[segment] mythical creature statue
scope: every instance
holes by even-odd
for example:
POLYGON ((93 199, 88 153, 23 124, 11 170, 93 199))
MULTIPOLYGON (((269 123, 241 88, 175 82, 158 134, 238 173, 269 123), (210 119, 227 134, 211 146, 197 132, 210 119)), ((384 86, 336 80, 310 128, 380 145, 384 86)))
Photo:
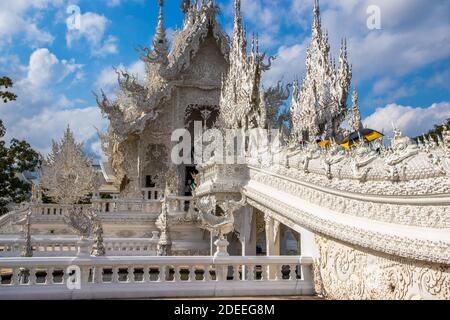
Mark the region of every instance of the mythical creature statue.
POLYGON ((85 210, 80 206, 75 206, 69 209, 69 214, 64 217, 66 223, 78 233, 82 239, 86 239, 91 235, 93 228, 93 220, 91 216, 93 214, 89 211, 85 210))
POLYGON ((224 214, 223 216, 216 216, 216 201, 215 197, 208 196, 200 199, 197 204, 197 208, 199 209, 199 217, 202 224, 202 228, 207 230, 214 235, 219 237, 219 239, 224 239, 226 235, 234 231, 234 213, 246 204, 246 197, 243 195, 241 200, 239 202, 232 200, 227 200, 218 206, 223 210, 224 214))

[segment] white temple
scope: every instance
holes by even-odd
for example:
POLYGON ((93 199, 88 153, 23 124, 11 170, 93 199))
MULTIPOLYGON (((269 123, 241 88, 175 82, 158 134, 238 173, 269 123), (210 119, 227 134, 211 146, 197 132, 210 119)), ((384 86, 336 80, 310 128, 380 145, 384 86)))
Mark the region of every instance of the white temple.
MULTIPOLYGON (((240 8, 241 0, 235 0, 234 30, 230 40, 217 21, 218 8, 213 0, 181 1, 185 16, 182 29, 175 31, 170 47, 164 24, 163 0, 159 0, 160 10, 152 48, 142 48, 138 54, 147 67, 143 82, 125 71, 118 71, 119 92, 112 102, 103 93, 96 98, 101 111, 109 120, 108 132, 101 134, 103 149, 108 157, 95 179, 84 163, 77 160, 79 147, 68 130, 62 144, 55 147, 62 158, 47 160, 43 167, 42 186, 36 187, 32 200, 0 218, 0 297, 109 298, 179 296, 246 295, 315 295, 332 299, 450 299, 450 127, 438 142, 424 139, 417 144, 397 130, 389 143, 363 140, 346 149, 339 145, 349 134, 363 130, 357 92, 350 93, 352 69, 348 60, 346 40, 342 41, 338 61, 332 56, 327 32, 322 29, 318 0, 314 2, 311 44, 307 51, 306 72, 301 82, 294 83, 289 113, 282 113, 282 105, 288 101, 291 85, 263 89, 261 82, 263 73, 270 69, 273 58, 261 53, 257 37, 253 36, 249 47, 240 8), (196 121, 203 130, 256 132, 256 145, 244 142, 243 163, 229 164, 217 160, 217 155, 200 163, 174 165, 171 156, 178 141, 172 141, 172 132, 184 127, 194 138, 196 121), (66 268, 74 265, 81 269, 81 287, 76 290, 65 285, 66 268), (265 140, 261 134, 267 128, 273 133, 265 140), (23 290, 23 281, 28 281, 30 291, 23 290), (54 201, 45 201, 44 194, 54 201), (346 105, 351 96, 352 106, 346 105)), ((197 153, 193 140, 189 153, 197 153)))

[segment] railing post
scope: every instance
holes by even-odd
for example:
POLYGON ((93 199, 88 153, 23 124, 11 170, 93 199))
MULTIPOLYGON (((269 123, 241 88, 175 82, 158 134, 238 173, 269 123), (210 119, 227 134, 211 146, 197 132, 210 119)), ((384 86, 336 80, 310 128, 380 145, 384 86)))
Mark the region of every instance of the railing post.
POLYGON ((239 271, 239 265, 233 265, 233 279, 234 281, 238 281, 240 280, 239 271))
POLYGON ((279 281, 282 280, 283 280, 282 267, 282 265, 276 264, 275 264, 271 266, 271 268, 275 268, 275 280, 279 281))
POLYGON ((174 266, 174 282, 178 282, 181 281, 180 267, 178 266, 174 266))
POLYGON ((261 281, 265 281, 269 279, 269 272, 268 268, 269 269, 267 265, 261 265, 261 272, 262 270, 261 277, 261 281))
POLYGON ((36 268, 33 267, 29 269, 29 284, 31 285, 35 285, 36 283, 37 278, 36 275, 36 268))
POLYGON ((206 266, 204 266, 204 270, 203 281, 211 281, 210 266, 208 265, 206 266))
POLYGON ((117 267, 112 267, 112 283, 118 283, 119 281, 119 268, 117 267))
POLYGON ((80 266, 81 272, 81 286, 82 286, 89 283, 90 267, 88 266, 80 266))
POLYGON ((296 265, 290 264, 289 267, 289 280, 291 280, 292 281, 297 279, 296 269, 296 265))
POLYGON ((135 283, 135 277, 134 273, 135 269, 134 267, 128 267, 127 270, 127 283, 135 283))
POLYGON ((195 267, 194 266, 190 266, 189 269, 189 274, 188 281, 191 282, 196 280, 195 269, 195 267))
POLYGON ((306 282, 311 282, 313 281, 313 277, 312 266, 311 264, 301 264, 301 279, 305 281, 306 282))
POLYGON ((166 267, 167 266, 163 265, 159 267, 159 269, 158 282, 165 282, 166 280, 166 267))
POLYGON ((94 271, 93 278, 94 276, 93 282, 97 284, 103 283, 103 267, 101 266, 96 266, 94 267, 94 271))
POLYGON ((53 273, 54 269, 53 267, 49 267, 49 269, 48 267, 46 271, 45 284, 48 285, 53 284, 53 273))
POLYGON ((143 270, 143 280, 141 280, 145 283, 151 282, 150 281, 150 268, 148 267, 144 267, 143 270))
POLYGON ((248 280, 251 281, 255 280, 255 265, 249 265, 247 266, 246 266, 248 270, 248 280))
POLYGON ((11 285, 15 286, 18 285, 19 285, 19 268, 13 268, 13 272, 11 281, 11 285))

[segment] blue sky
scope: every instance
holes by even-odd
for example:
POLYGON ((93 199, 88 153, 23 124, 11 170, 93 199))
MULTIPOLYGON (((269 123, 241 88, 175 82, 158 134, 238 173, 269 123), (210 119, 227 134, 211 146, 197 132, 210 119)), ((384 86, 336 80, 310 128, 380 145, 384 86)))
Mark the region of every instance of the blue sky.
MULTIPOLYGON (((20 96, 17 102, 0 105, 0 118, 4 120, 8 131, 7 139, 14 137, 27 139, 35 148, 44 153, 49 151, 52 139, 59 139, 68 123, 74 129, 77 139, 85 141, 89 152, 100 154, 100 148, 94 127, 105 130, 107 123, 101 116, 92 93, 101 89, 113 96, 116 78, 112 66, 128 69, 142 78, 144 68, 133 49, 139 46, 149 46, 155 29, 158 6, 156 0, 0 0, 0 74, 10 76, 16 82, 15 91, 20 96), (66 27, 67 7, 74 4, 81 9, 82 28, 73 32, 66 27)), ((367 124, 380 130, 390 131, 392 121, 410 135, 420 134, 450 116, 450 2, 445 0, 321 0, 323 28, 328 29, 333 53, 337 57, 340 40, 344 36, 348 38, 350 60, 353 65, 353 85, 359 89, 362 112, 367 124), (381 30, 368 30, 366 22, 369 16, 366 11, 369 5, 377 5, 381 11, 381 30)), ((310 35, 312 0, 242 0, 242 7, 248 34, 258 31, 262 49, 279 57, 272 68, 265 76, 264 81, 266 88, 281 79, 287 82, 303 76, 305 55, 310 35)), ((181 25, 183 16, 179 9, 180 0, 165 0, 166 26, 170 34, 181 25)), ((227 33, 232 30, 233 7, 230 0, 215 1, 221 6, 220 20, 227 33)))

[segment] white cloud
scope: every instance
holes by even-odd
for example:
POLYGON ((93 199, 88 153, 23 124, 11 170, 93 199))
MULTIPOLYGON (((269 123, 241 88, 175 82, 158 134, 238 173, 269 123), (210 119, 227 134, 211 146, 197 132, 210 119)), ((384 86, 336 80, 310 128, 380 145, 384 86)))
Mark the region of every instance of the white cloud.
POLYGON ((69 61, 65 60, 60 60, 46 48, 41 48, 34 51, 31 55, 29 61, 27 76, 22 85, 30 85, 35 88, 38 87, 46 87, 50 82, 55 83, 61 82, 63 80, 69 75, 79 71, 83 66, 75 63, 74 60, 69 61))
POLYGON ((35 47, 42 45, 51 44, 54 40, 54 36, 39 27, 40 18, 39 13, 52 6, 58 7, 62 5, 63 0, 2 0, 0 3, 0 44, 11 44, 17 37, 19 35, 23 34, 24 36, 20 38, 35 47))
MULTIPOLYGON (((0 103, 0 117, 5 123, 7 130, 6 141, 15 138, 27 140, 35 149, 44 154, 50 150, 52 139, 57 140, 61 138, 65 128, 70 125, 78 141, 89 141, 88 149, 97 138, 94 126, 102 130, 106 125, 106 120, 102 118, 100 111, 97 107, 90 106, 85 108, 81 105, 81 101, 68 99, 64 94, 58 93, 53 89, 54 85, 72 77, 76 80, 82 67, 74 62, 60 59, 46 48, 34 50, 30 56, 28 65, 24 66, 14 65, 8 72, 17 70, 15 81, 14 91, 18 96, 18 100, 7 104, 0 103)), ((16 56, 0 58, 2 66, 8 66, 8 63, 19 63, 16 56)))
POLYGON ((96 56, 102 56, 110 54, 114 54, 118 52, 118 47, 117 45, 118 39, 111 35, 105 38, 105 34, 107 26, 110 22, 105 16, 90 12, 82 13, 80 20, 80 29, 68 29, 66 33, 66 42, 68 47, 71 48, 74 44, 84 38, 88 42, 91 51, 91 55, 96 56))
POLYGON ((404 134, 413 137, 427 132, 434 127, 434 125, 440 124, 450 117, 450 102, 443 102, 441 103, 436 103, 426 108, 415 108, 408 106, 404 106, 396 104, 389 104, 382 108, 377 108, 375 112, 363 121, 365 125, 373 129, 382 130, 388 135, 392 135, 392 124, 401 129, 404 134))
MULTIPOLYGON (((437 1, 431 5, 429 1, 423 0, 321 0, 322 27, 329 31, 331 50, 334 56, 338 55, 341 38, 346 37, 348 41, 349 59, 353 66, 353 84, 358 87, 367 82, 377 82, 371 95, 375 96, 380 95, 384 101, 392 98, 405 96, 414 92, 405 87, 397 90, 389 86, 386 92, 382 90, 382 86, 390 85, 385 78, 389 75, 391 83, 400 83, 404 77, 412 76, 423 67, 446 60, 450 55, 450 26, 448 18, 450 14, 450 1, 437 1), (377 5, 381 8, 382 30, 368 30, 367 25, 368 15, 366 11, 369 5, 377 5)), ((251 28, 258 30, 268 39, 261 50, 277 46, 279 58, 274 65, 273 70, 269 71, 265 80, 272 83, 282 76, 289 81, 303 75, 306 49, 308 44, 305 40, 310 34, 313 1, 293 0, 268 1, 264 0, 250 0, 241 2, 246 21, 251 23, 251 28), (267 16, 263 13, 269 8, 272 14, 267 16), (298 55, 291 56, 296 50, 298 55), (271 25, 283 27, 277 29, 271 25), (299 73, 292 77, 294 71, 299 73)))
POLYGON ((105 128, 106 124, 106 120, 102 118, 99 108, 97 106, 93 107, 56 110, 49 108, 45 108, 38 114, 32 117, 20 119, 16 124, 8 129, 8 135, 15 138, 27 140, 31 145, 45 155, 51 150, 52 140, 56 141, 60 140, 67 125, 69 125, 73 131, 77 141, 86 141, 96 137, 96 132, 95 127, 101 129, 105 128))

